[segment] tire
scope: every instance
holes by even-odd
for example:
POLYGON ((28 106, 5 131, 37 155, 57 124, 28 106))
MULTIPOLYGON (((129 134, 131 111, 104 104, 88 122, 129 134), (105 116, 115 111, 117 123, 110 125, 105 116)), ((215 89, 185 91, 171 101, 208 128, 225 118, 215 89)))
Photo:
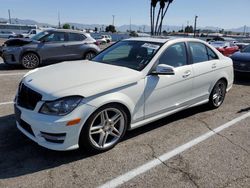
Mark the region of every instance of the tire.
POLYGON ((116 104, 110 104, 104 106, 100 108, 91 115, 84 126, 81 132, 79 140, 79 144, 80 148, 84 148, 85 149, 96 152, 103 152, 108 150, 114 147, 123 137, 127 129, 128 125, 128 117, 124 110, 120 105, 116 104))
POLYGON ((40 59, 39 59, 38 55, 32 52, 28 52, 30 53, 26 53, 22 56, 21 61, 22 66, 26 69, 33 69, 38 67, 40 63, 40 59))
POLYGON ((88 60, 92 58, 96 55, 96 53, 92 51, 89 52, 88 52, 84 55, 84 59, 87 59, 88 60))
POLYGON ((225 97, 226 93, 226 89, 227 85, 225 81, 223 80, 219 80, 215 85, 210 95, 209 100, 209 106, 214 109, 218 108, 219 107, 223 104, 225 97))

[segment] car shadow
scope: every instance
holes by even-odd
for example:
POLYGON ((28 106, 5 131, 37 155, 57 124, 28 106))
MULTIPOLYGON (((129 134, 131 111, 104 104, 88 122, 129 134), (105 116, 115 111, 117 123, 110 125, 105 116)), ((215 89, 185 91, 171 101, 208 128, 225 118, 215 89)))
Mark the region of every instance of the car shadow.
MULTIPOLYGON (((15 125, 15 119, 14 115, 7 115, 9 116, 0 117, 0 172, 0 179, 11 178, 33 173, 52 168, 60 166, 71 162, 80 160, 91 157, 98 154, 88 151, 77 150, 71 151, 55 151, 49 150, 39 146, 21 133, 17 129, 15 125)), ((167 117, 149 124, 140 128, 130 131, 126 134, 122 141, 133 138, 146 133, 163 126, 167 126, 168 124, 193 115, 204 112, 209 110, 209 108, 206 104, 201 106, 192 108, 167 117)), ((97 155, 103 155, 101 153, 97 155)))
POLYGON ((8 65, 4 63, 0 63, 0 71, 4 71, 19 70, 26 70, 20 65, 8 65))

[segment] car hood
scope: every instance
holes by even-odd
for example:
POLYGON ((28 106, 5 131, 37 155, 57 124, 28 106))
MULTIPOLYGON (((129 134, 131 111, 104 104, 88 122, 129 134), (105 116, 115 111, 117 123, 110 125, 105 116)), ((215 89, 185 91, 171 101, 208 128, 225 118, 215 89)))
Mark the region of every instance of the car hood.
POLYGON ((142 73, 128 68, 117 66, 94 62, 89 61, 85 61, 69 61, 54 65, 33 70, 24 76, 23 83, 27 86, 43 95, 43 100, 54 100, 63 97, 73 95, 80 95, 84 97, 88 97, 122 87, 128 86, 135 83, 142 78, 142 73))
POLYGON ((26 45, 32 43, 39 43, 39 41, 35 41, 29 38, 14 38, 16 39, 11 39, 7 40, 4 44, 6 45, 4 46, 11 47, 15 47, 19 46, 18 47, 26 45))
POLYGON ((247 53, 238 52, 234 53, 231 57, 234 61, 242 61, 249 62, 250 64, 250 53, 247 53))

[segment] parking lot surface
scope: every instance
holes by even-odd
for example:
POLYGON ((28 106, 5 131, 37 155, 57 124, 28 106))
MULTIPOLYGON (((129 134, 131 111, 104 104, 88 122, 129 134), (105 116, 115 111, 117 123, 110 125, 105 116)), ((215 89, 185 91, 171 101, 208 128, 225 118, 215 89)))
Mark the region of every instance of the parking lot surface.
POLYGON ((233 87, 227 95, 224 103, 219 109, 211 110, 205 105, 183 111, 127 133, 123 141, 110 151, 100 154, 96 154, 78 150, 65 152, 50 151, 39 146, 24 136, 16 129, 12 103, 19 81, 27 71, 19 67, 11 67, 4 65, 0 58, 0 177, 0 187, 87 187, 110 186, 114 179, 121 176, 126 177, 123 182, 114 184, 115 186, 124 187, 242 187, 249 187, 250 183, 250 78, 237 78, 233 87), (244 118, 212 136, 167 160, 163 161, 153 168, 149 168, 135 177, 132 171, 165 154, 175 150, 179 147, 235 119, 243 116, 244 118), (126 174, 131 175, 128 179, 126 174))

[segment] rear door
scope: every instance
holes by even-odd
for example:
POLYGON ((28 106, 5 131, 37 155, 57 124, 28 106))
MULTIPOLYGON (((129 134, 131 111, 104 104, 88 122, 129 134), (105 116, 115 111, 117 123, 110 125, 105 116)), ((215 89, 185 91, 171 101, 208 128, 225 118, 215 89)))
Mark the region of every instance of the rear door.
POLYGON ((194 98, 195 102, 203 101, 204 100, 208 99, 211 90, 211 86, 212 88, 215 80, 217 75, 216 71, 220 68, 220 62, 218 57, 216 53, 206 45, 202 43, 198 42, 188 42, 189 50, 190 48, 190 53, 192 58, 194 74, 194 78, 192 94, 194 98))
POLYGON ((82 59, 84 56, 84 48, 85 44, 84 39, 85 41, 86 37, 84 34, 76 33, 67 33, 67 42, 65 46, 65 50, 67 50, 67 59, 82 59))

